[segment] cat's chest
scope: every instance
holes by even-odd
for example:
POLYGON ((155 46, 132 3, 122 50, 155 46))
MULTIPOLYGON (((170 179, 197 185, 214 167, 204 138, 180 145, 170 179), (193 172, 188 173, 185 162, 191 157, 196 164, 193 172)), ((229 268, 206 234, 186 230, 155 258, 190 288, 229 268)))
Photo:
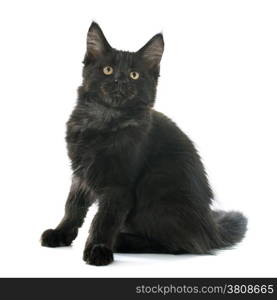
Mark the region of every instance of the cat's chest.
POLYGON ((129 177, 131 170, 135 170, 140 161, 139 157, 141 153, 141 145, 143 141, 137 129, 133 128, 127 128, 120 130, 107 132, 103 131, 97 131, 94 129, 76 131, 76 127, 72 132, 68 132, 67 138, 69 155, 72 161, 73 169, 78 169, 86 172, 90 174, 90 177, 97 178, 110 176, 116 178, 124 176, 129 177))

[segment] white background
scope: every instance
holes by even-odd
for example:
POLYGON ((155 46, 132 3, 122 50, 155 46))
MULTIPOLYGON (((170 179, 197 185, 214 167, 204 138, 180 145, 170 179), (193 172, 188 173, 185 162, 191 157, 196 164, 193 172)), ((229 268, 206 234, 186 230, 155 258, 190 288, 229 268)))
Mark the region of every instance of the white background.
POLYGON ((8 0, 0 3, 0 130, 1 137, 0 174, 1 178, 0 237, 0 276, 54 276, 111 277, 194 277, 277 276, 276 259, 276 218, 277 200, 276 181, 277 163, 276 118, 277 86, 277 1, 196 1, 156 1, 152 0, 126 1, 68 1, 16 1, 8 0), (233 250, 218 251, 216 256, 172 255, 115 255, 115 263, 105 267, 87 266, 82 260, 82 253, 88 230, 95 208, 91 209, 85 223, 72 247, 58 249, 42 248, 38 241, 43 230, 56 226, 63 214, 63 209, 70 183, 70 166, 64 140, 66 122, 76 100, 76 90, 81 81, 81 64, 85 51, 86 32, 93 18, 99 23, 110 43, 116 48, 134 51, 140 48, 153 35, 162 30, 164 34, 165 48, 158 91, 156 108, 171 117, 195 142, 201 154, 216 195, 216 206, 226 209, 238 209, 249 217, 249 230, 244 241, 233 250))

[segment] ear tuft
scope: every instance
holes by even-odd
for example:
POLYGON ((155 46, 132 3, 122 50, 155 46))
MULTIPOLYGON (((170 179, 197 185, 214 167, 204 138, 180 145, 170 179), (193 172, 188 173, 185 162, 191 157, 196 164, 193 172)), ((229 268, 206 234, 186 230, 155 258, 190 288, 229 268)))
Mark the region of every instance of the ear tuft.
POLYGON ((107 41, 100 27, 96 22, 92 22, 87 35, 87 55, 91 55, 95 58, 96 58, 103 55, 111 49, 111 47, 107 41))
POLYGON ((146 60, 150 67, 157 66, 159 66, 163 53, 164 49, 164 42, 162 33, 160 33, 156 35, 145 44, 147 45, 144 46, 138 51, 145 60, 146 60))

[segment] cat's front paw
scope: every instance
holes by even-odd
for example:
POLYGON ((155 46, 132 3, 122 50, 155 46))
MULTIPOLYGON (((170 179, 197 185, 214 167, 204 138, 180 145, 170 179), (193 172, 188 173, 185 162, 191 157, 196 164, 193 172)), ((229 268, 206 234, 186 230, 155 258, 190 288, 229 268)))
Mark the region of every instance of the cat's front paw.
POLYGON ((45 231, 44 231, 41 237, 41 245, 47 247, 54 247, 67 246, 71 245, 72 241, 76 238, 77 234, 77 230, 65 231, 58 230, 54 229, 49 229, 45 231))
POLYGON ((83 258, 86 263, 93 265, 100 266, 107 265, 113 262, 113 252, 103 244, 95 244, 97 245, 88 244, 85 249, 84 252, 83 258))

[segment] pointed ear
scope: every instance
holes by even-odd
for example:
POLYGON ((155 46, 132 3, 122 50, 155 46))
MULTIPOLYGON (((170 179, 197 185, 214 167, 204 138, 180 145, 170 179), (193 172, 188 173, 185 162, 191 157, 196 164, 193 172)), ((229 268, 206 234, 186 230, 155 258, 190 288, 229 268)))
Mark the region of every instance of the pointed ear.
POLYGON ((160 33, 156 35, 146 43, 146 45, 141 48, 138 52, 145 60, 150 67, 159 66, 162 56, 164 49, 164 44, 163 35, 160 33))
POLYGON ((91 55, 95 58, 97 58, 103 55, 108 52, 111 48, 111 47, 107 41, 100 27, 96 22, 92 22, 87 35, 87 55, 91 55))

